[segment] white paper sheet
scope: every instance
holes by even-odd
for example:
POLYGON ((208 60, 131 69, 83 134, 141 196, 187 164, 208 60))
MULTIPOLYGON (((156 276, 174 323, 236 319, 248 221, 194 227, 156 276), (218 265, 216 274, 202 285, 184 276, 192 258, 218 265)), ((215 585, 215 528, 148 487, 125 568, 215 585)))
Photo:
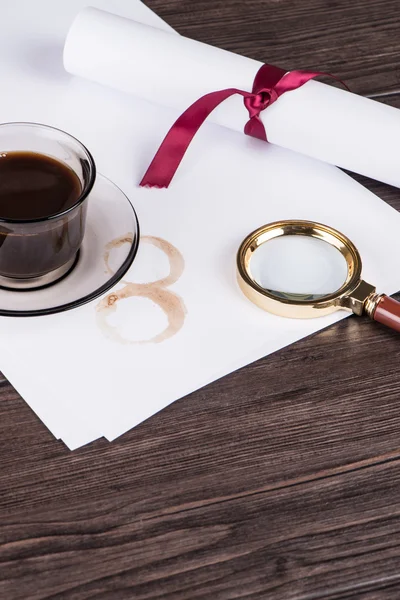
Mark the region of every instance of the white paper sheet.
MULTIPOLYGON (((76 19, 68 35, 64 56, 65 67, 71 73, 182 111, 205 93, 231 87, 251 91, 254 76, 263 63, 140 23, 87 7, 76 19)), ((314 80, 295 91, 285 94, 275 103, 260 114, 270 142, 344 168, 396 186, 400 186, 400 174, 398 152, 400 133, 400 110, 314 80)), ((212 113, 209 120, 242 132, 248 115, 239 96, 227 100, 212 113)), ((303 65, 293 65, 300 70, 303 65)))
MULTIPOLYGON (((160 139, 178 113, 64 74, 60 65, 60 50, 72 17, 82 6, 81 0, 58 4, 45 0, 17 0, 0 11, 4 31, 0 44, 6 59, 0 65, 5 92, 0 99, 2 119, 43 121, 63 128, 80 138, 93 152, 100 172, 114 180, 131 198, 138 211, 143 235, 160 237, 175 245, 185 258, 185 271, 169 290, 182 298, 188 312, 183 327, 175 336, 159 344, 125 344, 109 339, 98 324, 97 301, 69 313, 34 319, 0 319, 0 367, 50 429, 72 449, 103 435, 112 439, 184 395, 229 372, 329 325, 344 315, 339 313, 323 319, 300 321, 281 319, 260 311, 243 297, 235 281, 235 254, 240 241, 251 229, 271 220, 285 218, 312 218, 341 229, 358 245, 364 259, 365 277, 389 294, 400 288, 399 214, 334 167, 213 125, 204 127, 170 190, 141 190, 136 186, 160 139), (370 222, 374 223, 375 240, 370 237, 370 222)), ((119 302, 116 314, 109 319, 125 338, 142 339, 157 333, 166 323, 160 308, 145 299, 136 297, 119 302)), ((125 281, 152 281, 166 275, 168 265, 165 255, 145 242, 125 281)), ((97 6, 120 12, 129 17, 148 18, 149 12, 138 2, 121 0, 117 2, 97 2, 97 6)))

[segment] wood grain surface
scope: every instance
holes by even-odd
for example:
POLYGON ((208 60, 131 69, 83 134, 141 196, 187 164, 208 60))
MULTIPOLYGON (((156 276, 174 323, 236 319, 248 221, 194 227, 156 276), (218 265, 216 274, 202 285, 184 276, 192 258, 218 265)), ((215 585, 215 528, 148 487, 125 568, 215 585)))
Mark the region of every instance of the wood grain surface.
MULTIPOLYGON (((0 600, 318 600, 399 600, 400 588, 400 336, 366 320, 353 317, 231 375, 179 401, 111 444, 103 440, 71 453, 50 434, 4 378, 0 380, 0 600)), ((289 69, 297 67, 330 71, 346 81, 354 91, 400 107, 400 1, 394 0, 147 0, 149 5, 182 34, 289 69)), ((400 210, 399 190, 361 178, 357 179, 400 210)))

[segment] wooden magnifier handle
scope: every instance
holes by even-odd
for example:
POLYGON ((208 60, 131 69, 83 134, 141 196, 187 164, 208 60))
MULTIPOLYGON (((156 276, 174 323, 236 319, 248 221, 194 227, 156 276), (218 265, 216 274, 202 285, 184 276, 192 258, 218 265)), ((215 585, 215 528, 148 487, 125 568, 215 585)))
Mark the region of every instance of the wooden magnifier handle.
POLYGON ((383 294, 378 300, 376 307, 373 313, 372 318, 376 321, 389 327, 399 332, 400 332, 400 302, 399 302, 388 296, 383 294))

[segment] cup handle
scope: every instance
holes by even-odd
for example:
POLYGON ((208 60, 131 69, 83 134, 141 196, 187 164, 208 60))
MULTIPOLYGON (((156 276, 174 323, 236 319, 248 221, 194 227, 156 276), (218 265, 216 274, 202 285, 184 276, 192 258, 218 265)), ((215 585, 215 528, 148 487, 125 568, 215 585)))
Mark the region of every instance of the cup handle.
POLYGON ((400 332, 400 303, 392 298, 386 295, 382 295, 378 302, 373 315, 373 319, 378 322, 387 326, 394 330, 400 332))

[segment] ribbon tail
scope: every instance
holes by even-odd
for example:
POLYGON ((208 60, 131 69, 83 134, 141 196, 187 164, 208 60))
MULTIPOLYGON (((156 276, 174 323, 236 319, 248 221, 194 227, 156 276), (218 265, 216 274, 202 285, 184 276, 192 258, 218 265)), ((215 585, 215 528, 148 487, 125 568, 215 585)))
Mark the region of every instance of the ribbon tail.
POLYGON ((145 186, 163 188, 167 189, 186 152, 193 138, 201 126, 214 109, 225 100, 231 96, 238 93, 244 95, 245 93, 233 88, 208 93, 192 104, 176 121, 169 130, 142 179, 139 185, 143 187, 145 186))
POLYGON ((266 133, 265 128, 259 116, 254 116, 247 122, 244 128, 244 133, 249 136, 254 137, 266 142, 268 141, 266 133))

